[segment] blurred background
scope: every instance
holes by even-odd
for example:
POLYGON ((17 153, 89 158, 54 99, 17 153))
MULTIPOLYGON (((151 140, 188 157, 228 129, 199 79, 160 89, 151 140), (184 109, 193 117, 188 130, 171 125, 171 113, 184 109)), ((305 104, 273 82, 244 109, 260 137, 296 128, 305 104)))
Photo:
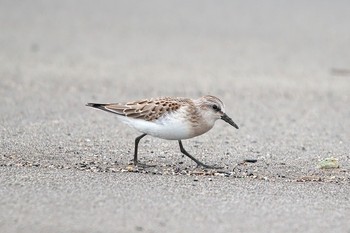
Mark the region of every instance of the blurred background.
POLYGON ((314 86, 318 79, 323 82, 322 88, 332 88, 336 81, 340 84, 345 84, 348 79, 342 81, 331 74, 334 69, 348 70, 350 57, 348 46, 350 17, 348 13, 349 5, 346 1, 222 1, 135 1, 126 1, 45 1, 1 1, 1 49, 2 77, 17 77, 27 81, 32 74, 41 82, 57 80, 74 79, 84 80, 86 84, 75 87, 85 91, 90 82, 95 82, 94 88, 87 91, 96 93, 103 92, 103 98, 119 98, 124 99, 124 95, 139 97, 154 95, 195 95, 214 91, 225 96, 229 92, 248 89, 251 83, 262 88, 273 85, 277 87, 287 85, 293 87, 314 86))

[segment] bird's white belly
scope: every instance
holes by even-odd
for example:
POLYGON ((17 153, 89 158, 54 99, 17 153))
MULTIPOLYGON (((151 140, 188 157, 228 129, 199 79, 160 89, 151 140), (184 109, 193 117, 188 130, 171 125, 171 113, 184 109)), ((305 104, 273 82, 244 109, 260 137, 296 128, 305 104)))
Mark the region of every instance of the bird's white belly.
POLYGON ((188 139, 197 135, 193 135, 193 131, 189 123, 185 121, 172 117, 166 117, 162 119, 158 120, 154 122, 137 119, 133 119, 122 117, 120 117, 120 120, 139 131, 155 137, 171 140, 175 140, 188 139))

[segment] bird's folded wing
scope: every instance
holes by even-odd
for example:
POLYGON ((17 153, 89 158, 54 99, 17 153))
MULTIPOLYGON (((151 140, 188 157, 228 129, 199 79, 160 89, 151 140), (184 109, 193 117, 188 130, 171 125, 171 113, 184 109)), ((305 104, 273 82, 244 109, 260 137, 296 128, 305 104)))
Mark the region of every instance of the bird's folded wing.
POLYGON ((165 99, 158 100, 145 100, 132 102, 124 104, 117 103, 103 104, 98 104, 90 103, 86 105, 96 108, 113 113, 123 116, 150 121, 156 120, 161 117, 170 112, 177 110, 180 106, 179 102, 172 101, 165 99))

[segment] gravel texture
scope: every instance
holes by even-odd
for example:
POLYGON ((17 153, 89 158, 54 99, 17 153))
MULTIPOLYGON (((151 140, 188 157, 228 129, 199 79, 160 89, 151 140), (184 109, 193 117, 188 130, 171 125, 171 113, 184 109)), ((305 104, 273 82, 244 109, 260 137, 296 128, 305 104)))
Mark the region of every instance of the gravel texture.
POLYGON ((1 1, 0 6, 0 149, 0 232, 19 232, 350 232, 350 49, 350 24, 349 3, 344 1, 114 1, 1 1), (187 151, 207 164, 216 164, 225 168, 216 170, 197 169, 193 162, 181 155, 177 142, 145 137, 140 141, 139 154, 141 162, 157 165, 149 168, 138 168, 131 165, 134 139, 141 134, 119 122, 113 115, 85 107, 86 102, 121 102, 159 96, 184 96, 196 98, 207 93, 220 97, 226 105, 226 111, 240 127, 239 131, 220 120, 208 134, 182 142, 187 151), (320 161, 333 157, 339 162, 340 168, 320 169, 320 161))

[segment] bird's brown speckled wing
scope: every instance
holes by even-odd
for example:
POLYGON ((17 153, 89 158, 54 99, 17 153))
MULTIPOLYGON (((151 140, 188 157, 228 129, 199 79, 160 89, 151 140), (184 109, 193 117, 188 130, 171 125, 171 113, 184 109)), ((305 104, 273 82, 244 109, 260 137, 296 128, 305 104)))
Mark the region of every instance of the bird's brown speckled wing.
POLYGON ((157 120, 159 118, 164 114, 169 113, 175 111, 180 108, 183 102, 188 101, 187 99, 179 98, 175 99, 170 97, 165 97, 163 98, 153 99, 147 100, 143 100, 131 102, 124 104, 117 103, 103 104, 97 104, 89 103, 88 106, 94 107, 103 110, 120 115, 137 119, 141 119, 149 121, 157 120))

